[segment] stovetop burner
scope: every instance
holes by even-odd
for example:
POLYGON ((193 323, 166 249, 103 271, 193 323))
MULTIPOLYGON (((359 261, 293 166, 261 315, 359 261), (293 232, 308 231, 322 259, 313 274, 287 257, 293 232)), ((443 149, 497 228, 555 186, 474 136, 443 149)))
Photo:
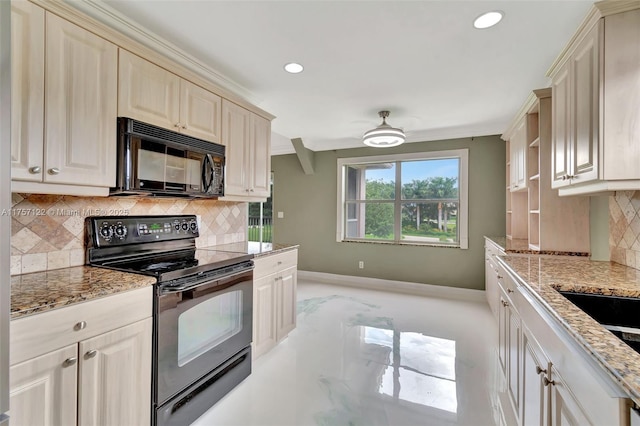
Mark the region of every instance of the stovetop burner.
POLYGON ((198 259, 184 259, 186 260, 173 261, 157 262, 152 262, 145 266, 140 266, 140 272, 162 272, 169 271, 191 267, 198 265, 198 259))

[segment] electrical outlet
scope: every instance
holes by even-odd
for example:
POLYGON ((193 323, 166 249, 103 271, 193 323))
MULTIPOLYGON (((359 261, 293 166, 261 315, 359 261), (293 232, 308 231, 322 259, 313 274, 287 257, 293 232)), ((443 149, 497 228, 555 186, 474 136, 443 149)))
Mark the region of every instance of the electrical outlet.
POLYGON ((277 218, 281 219, 284 218, 284 212, 280 211, 278 212, 277 213, 277 218))
POLYGON ((359 269, 364 269, 364 261, 359 261, 358 265, 359 269))

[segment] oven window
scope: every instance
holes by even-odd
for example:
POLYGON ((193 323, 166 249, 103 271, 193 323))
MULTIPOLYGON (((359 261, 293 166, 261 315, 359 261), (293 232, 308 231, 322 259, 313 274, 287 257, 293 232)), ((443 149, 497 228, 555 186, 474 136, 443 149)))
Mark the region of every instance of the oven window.
POLYGON ((242 330, 242 290, 230 292, 211 298, 200 303, 180 315, 178 319, 178 366, 181 367, 197 357, 215 347, 238 333, 242 330))

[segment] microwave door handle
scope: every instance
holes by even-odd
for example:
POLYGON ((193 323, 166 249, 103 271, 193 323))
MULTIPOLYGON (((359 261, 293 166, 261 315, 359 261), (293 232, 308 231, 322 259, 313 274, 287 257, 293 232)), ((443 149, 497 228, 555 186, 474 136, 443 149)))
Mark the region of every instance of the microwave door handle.
POLYGON ((204 192, 207 193, 209 192, 213 179, 213 174, 212 159, 210 154, 206 154, 203 161, 202 170, 202 181, 204 192))

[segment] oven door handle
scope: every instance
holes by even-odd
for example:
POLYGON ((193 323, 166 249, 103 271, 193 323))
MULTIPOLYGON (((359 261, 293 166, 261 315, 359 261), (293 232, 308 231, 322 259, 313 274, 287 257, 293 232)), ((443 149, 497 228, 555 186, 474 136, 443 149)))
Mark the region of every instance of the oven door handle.
POLYGON ((210 154, 206 154, 203 160, 202 169, 202 177, 203 193, 209 193, 213 182, 213 162, 212 158, 210 154))
MULTIPOLYGON (((255 268, 251 266, 224 274, 216 275, 202 278, 202 279, 193 283, 173 287, 169 286, 160 288, 160 292, 162 295, 167 294, 184 292, 196 289, 204 286, 211 285, 212 283, 224 280, 226 281, 235 277, 245 274, 255 268)), ((224 282, 219 284, 215 286, 225 287, 224 282)))

